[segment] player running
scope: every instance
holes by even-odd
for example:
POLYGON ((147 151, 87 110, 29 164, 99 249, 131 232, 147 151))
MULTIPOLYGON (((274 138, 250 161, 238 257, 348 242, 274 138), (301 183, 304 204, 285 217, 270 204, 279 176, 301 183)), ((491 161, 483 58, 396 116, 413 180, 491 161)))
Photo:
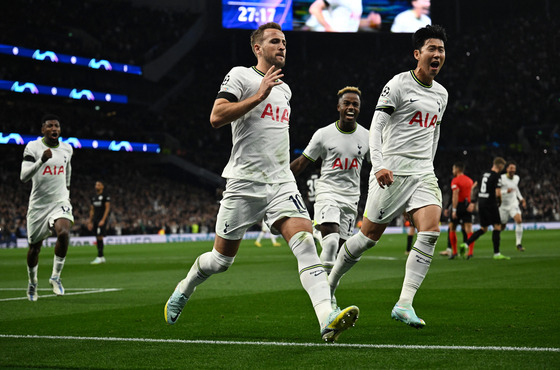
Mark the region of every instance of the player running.
POLYGON ((226 188, 221 201, 216 224, 216 236, 212 251, 199 256, 184 279, 179 283, 165 306, 165 318, 168 324, 174 324, 197 286, 207 280, 211 275, 226 271, 233 263, 246 230, 263 219, 274 233, 282 234, 297 260, 300 280, 311 301, 320 325, 320 334, 324 341, 335 341, 343 331, 354 325, 359 315, 359 307, 351 306, 341 310, 331 308, 331 297, 326 274, 317 253, 312 234, 311 222, 289 165, 289 129, 291 89, 282 80, 286 54, 286 38, 277 23, 266 23, 251 34, 251 45, 258 62, 254 67, 234 67, 225 77, 211 112, 210 121, 213 127, 218 128, 231 123, 233 143, 230 159, 222 174, 227 180, 226 188))
POLYGON ((60 275, 64 265, 69 243, 70 229, 74 221, 69 193, 71 174, 71 159, 74 151, 70 145, 59 141, 61 131, 60 118, 49 113, 43 117, 41 130, 43 137, 28 143, 24 150, 20 178, 24 182, 32 181, 32 187, 27 214, 28 236, 29 249, 27 256, 27 266, 29 282, 27 296, 30 301, 37 301, 38 297, 37 289, 38 283, 37 277, 39 256, 43 241, 54 233, 57 237, 54 252, 54 259, 52 272, 49 282, 52 286, 54 293, 59 296, 64 295, 65 291, 60 279, 60 275))
POLYGON ((360 176, 363 160, 369 155, 368 136, 368 131, 357 122, 361 106, 361 91, 356 87, 348 86, 338 91, 337 109, 339 113, 339 120, 316 131, 311 140, 301 155, 291 163, 290 167, 295 176, 299 175, 307 166, 321 158, 322 162, 320 176, 315 185, 316 201, 314 205, 314 217, 316 224, 321 233, 321 242, 322 250, 320 258, 326 271, 330 275, 340 245, 353 235, 360 195, 360 176))

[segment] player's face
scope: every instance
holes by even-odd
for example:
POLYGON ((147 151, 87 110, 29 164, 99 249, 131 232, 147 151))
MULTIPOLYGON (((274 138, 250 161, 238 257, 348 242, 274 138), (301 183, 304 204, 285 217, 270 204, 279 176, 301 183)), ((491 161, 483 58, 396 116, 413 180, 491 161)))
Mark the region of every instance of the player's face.
POLYGON ((431 1, 429 0, 417 0, 412 2, 412 6, 416 9, 422 14, 429 14, 431 3, 431 1))
POLYGON ((276 29, 266 29, 263 33, 263 40, 260 44, 256 44, 257 56, 263 58, 269 65, 273 65, 278 68, 283 68, 285 64, 286 54, 286 40, 283 32, 276 29))
POLYGON ((445 61, 446 56, 445 51, 444 42, 439 39, 427 39, 424 44, 420 50, 415 50, 414 55, 418 62, 418 67, 425 72, 425 73, 433 78, 439 73, 445 61))
POLYGON ((59 137, 60 137, 61 129, 60 124, 58 120, 48 120, 43 123, 41 132, 46 139, 47 140, 51 142, 57 142, 59 137))
POLYGON ((510 164, 507 168, 506 170, 508 177, 513 178, 516 172, 516 165, 512 164, 510 164))
POLYGON ((452 166, 452 172, 453 176, 457 176, 458 170, 459 169, 455 166, 452 166))
POLYGON ((361 102, 358 94, 352 93, 344 93, 337 104, 337 109, 340 114, 340 120, 351 123, 355 123, 359 114, 361 102))
POLYGON ((97 193, 101 193, 102 192, 104 187, 102 183, 98 181, 98 182, 95 183, 95 189, 97 193))

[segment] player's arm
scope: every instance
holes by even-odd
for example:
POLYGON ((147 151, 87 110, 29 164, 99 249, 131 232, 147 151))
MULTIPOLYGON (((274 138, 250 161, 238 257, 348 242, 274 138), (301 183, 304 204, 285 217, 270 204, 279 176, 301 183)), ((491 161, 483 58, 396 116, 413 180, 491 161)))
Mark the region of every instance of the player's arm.
POLYGON ((49 148, 45 150, 40 159, 36 160, 31 152, 26 148, 21 166, 20 179, 24 183, 29 181, 41 167, 45 162, 52 158, 52 152, 49 148))
POLYGON ((459 189, 458 187, 452 190, 452 219, 456 219, 457 215, 457 210, 459 195, 459 189))
POLYGON ((437 122, 434 133, 433 143, 432 150, 432 161, 434 161, 438 145, 440 134, 440 122, 437 122))
POLYGON ((101 220, 100 219, 99 226, 103 226, 105 223, 107 219, 108 215, 110 211, 111 204, 110 201, 106 201, 105 204, 105 210, 101 220))
POLYGON ((290 169, 294 175, 295 176, 297 176, 303 172, 312 161, 312 160, 303 154, 290 163, 290 169))
POLYGON ((497 186, 495 192, 496 190, 496 200, 499 207, 501 204, 502 199, 501 196, 501 187, 497 186))
POLYGON ((93 228, 93 222, 94 210, 94 206, 92 205, 90 205, 89 218, 87 227, 90 232, 93 228))
POLYGON ((519 202, 521 202, 522 208, 526 208, 526 202, 520 191, 519 186, 517 183, 515 188, 516 196, 519 202))
POLYGON ((70 190, 71 176, 72 168, 70 160, 69 160, 67 164, 66 173, 66 185, 68 190, 70 190))
POLYGON ((211 112, 210 119, 210 124, 215 128, 219 128, 232 122, 246 114, 267 98, 274 87, 284 83, 279 79, 285 76, 281 73, 281 69, 274 70, 274 65, 265 74, 261 82, 259 89, 256 94, 241 101, 238 101, 236 96, 230 93, 221 91, 218 95, 211 112))
POLYGON ((381 188, 391 185, 393 182, 393 174, 390 170, 383 168, 382 139, 382 134, 384 127, 388 124, 390 117, 394 110, 394 108, 388 107, 386 108, 377 108, 374 114, 370 128, 369 143, 370 155, 372 167, 378 183, 381 188))
POLYGON ((326 32, 331 32, 333 31, 332 27, 326 20, 323 14, 323 10, 327 9, 327 5, 324 0, 315 0, 311 5, 309 8, 309 13, 314 16, 320 24, 324 27, 326 32))

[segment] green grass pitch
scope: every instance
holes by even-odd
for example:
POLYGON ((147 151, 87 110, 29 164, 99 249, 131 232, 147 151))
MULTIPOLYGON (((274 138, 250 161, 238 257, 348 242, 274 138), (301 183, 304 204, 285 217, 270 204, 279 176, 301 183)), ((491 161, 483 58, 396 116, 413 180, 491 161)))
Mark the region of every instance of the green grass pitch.
POLYGON ((320 341, 319 327, 309 300, 299 282, 296 260, 283 240, 282 247, 275 247, 265 238, 262 249, 255 247, 252 240, 244 241, 234 264, 226 273, 213 276, 194 293, 177 324, 170 326, 164 322, 163 308, 176 283, 183 278, 196 257, 211 248, 211 242, 106 246, 107 264, 94 266, 88 264, 96 255, 95 247, 70 247, 62 277, 66 292, 65 297, 53 297, 48 280, 52 268, 53 248, 43 248, 39 268, 39 301, 32 303, 25 298, 27 279, 24 249, 0 249, 0 367, 21 368, 94 368, 126 369, 149 368, 244 369, 351 369, 456 368, 513 369, 560 368, 560 230, 524 232, 525 252, 516 252, 513 231, 502 232, 502 253, 513 258, 509 261, 492 261, 491 234, 481 236, 475 247, 475 258, 471 260, 449 260, 437 254, 446 246, 446 234, 442 232, 430 270, 414 301, 415 312, 427 322, 425 329, 417 330, 390 319, 391 308, 398 298, 404 274, 406 235, 385 235, 342 280, 336 296, 341 306, 356 304, 362 312, 355 327, 342 334, 337 344, 325 344, 320 341))

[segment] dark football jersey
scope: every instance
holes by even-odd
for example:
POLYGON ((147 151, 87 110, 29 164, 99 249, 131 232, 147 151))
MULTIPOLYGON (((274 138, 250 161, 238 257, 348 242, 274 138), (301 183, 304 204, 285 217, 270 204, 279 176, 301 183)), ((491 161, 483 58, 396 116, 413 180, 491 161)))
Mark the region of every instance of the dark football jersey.
POLYGON ((479 206, 497 206, 496 193, 497 188, 501 187, 501 176, 498 172, 490 171, 485 173, 484 173, 480 181, 479 190, 478 196, 479 206))
POLYGON ((91 197, 91 203, 94 208, 94 212, 93 221, 95 222, 99 222, 102 218, 105 211, 106 204, 107 202, 111 203, 111 199, 110 196, 104 193, 98 195, 96 194, 95 196, 91 197))

